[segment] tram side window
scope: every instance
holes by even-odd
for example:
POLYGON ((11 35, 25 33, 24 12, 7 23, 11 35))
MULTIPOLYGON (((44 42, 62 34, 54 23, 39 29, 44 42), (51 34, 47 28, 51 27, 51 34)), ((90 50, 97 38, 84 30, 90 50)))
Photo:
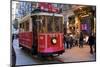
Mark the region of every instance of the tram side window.
POLYGON ((36 19, 39 30, 38 31, 42 33, 48 32, 47 31, 47 30, 46 26, 47 28, 46 23, 46 17, 44 16, 38 16, 37 21, 36 19))
POLYGON ((53 22, 52 17, 48 16, 47 19, 48 17, 47 23, 48 21, 48 32, 52 32, 52 26, 53 22))
POLYGON ((20 23, 20 30, 19 31, 23 32, 24 30, 24 24, 22 23, 20 23))
POLYGON ((56 32, 59 32, 59 28, 60 24, 59 26, 59 21, 58 17, 55 17, 54 20, 55 24, 55 28, 56 32))
POLYGON ((46 17, 44 16, 42 16, 41 26, 42 26, 41 30, 43 33, 47 32, 46 23, 46 17))
POLYGON ((26 26, 25 31, 29 31, 29 22, 27 20, 26 23, 25 22, 26 26))
POLYGON ((37 17, 36 16, 32 16, 32 20, 33 26, 32 24, 33 28, 33 32, 36 33, 37 29, 36 19, 37 17))
POLYGON ((29 31, 29 22, 27 21, 20 23, 20 31, 23 32, 29 31))

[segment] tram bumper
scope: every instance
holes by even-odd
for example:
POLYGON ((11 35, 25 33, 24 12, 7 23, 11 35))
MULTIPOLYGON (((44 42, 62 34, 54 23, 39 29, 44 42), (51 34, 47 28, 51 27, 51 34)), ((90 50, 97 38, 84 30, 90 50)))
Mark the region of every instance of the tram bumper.
POLYGON ((66 51, 64 50, 59 50, 61 51, 51 52, 39 52, 40 55, 45 56, 51 56, 55 54, 61 55, 62 54, 66 51))

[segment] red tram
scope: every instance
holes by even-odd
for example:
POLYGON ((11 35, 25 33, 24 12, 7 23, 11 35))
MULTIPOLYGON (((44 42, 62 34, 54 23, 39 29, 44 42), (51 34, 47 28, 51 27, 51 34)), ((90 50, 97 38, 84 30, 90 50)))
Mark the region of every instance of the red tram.
POLYGON ((32 54, 36 55, 40 54, 38 55, 46 56, 50 56, 56 54, 60 55, 60 54, 64 53, 65 49, 64 51, 63 36, 63 26, 64 20, 63 15, 55 13, 41 12, 36 12, 32 14, 24 17, 19 23, 19 46, 27 48, 32 51, 32 54))

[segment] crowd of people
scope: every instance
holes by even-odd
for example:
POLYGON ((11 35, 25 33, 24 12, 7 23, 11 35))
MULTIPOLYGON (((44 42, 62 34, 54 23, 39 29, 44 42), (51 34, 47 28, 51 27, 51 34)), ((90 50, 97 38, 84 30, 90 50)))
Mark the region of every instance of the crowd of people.
POLYGON ((81 31, 79 36, 71 34, 72 33, 68 33, 64 35, 64 44, 65 48, 70 49, 75 46, 78 46, 80 48, 85 48, 82 46, 86 45, 89 45, 90 49, 90 53, 92 54, 96 52, 96 34, 92 33, 91 33, 88 35, 84 35, 83 32, 82 33, 81 31))

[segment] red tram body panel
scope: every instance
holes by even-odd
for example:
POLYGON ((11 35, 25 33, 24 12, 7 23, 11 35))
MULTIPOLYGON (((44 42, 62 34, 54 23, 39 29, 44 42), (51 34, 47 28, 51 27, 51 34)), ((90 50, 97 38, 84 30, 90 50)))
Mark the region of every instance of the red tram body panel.
POLYGON ((38 37, 38 41, 39 47, 38 48, 38 52, 43 53, 43 52, 46 53, 58 52, 59 51, 64 50, 64 46, 62 45, 63 43, 63 34, 61 33, 52 33, 54 34, 50 33, 44 33, 46 34, 40 33, 38 37), (54 44, 52 44, 51 40, 54 35, 56 37, 56 41, 58 41, 54 44))
POLYGON ((32 36, 32 32, 21 32, 23 33, 19 33, 19 44, 23 45, 23 46, 28 48, 31 49, 32 47, 32 39, 33 41, 32 36))

